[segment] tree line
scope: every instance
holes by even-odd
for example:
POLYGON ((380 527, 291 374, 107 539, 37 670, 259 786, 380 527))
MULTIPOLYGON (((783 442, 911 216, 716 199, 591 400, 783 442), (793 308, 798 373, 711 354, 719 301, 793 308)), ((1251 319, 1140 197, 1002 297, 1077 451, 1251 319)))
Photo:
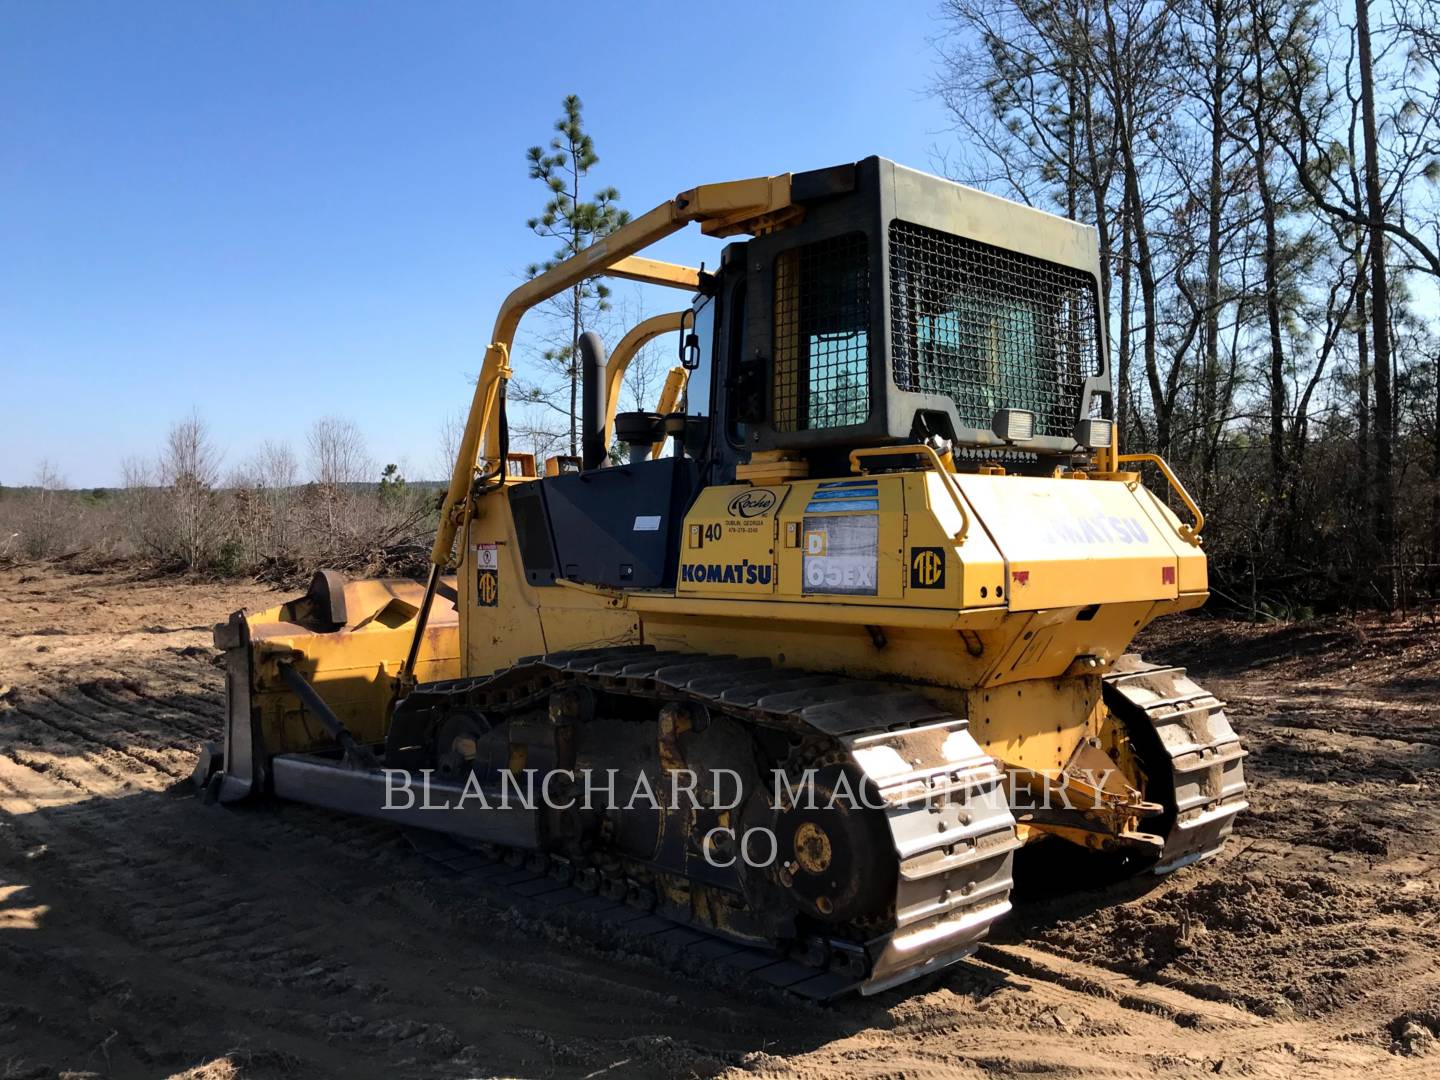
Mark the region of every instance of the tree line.
POLYGON ((128 458, 121 463, 122 487, 71 491, 55 466, 42 461, 31 486, 0 490, 0 562, 57 557, 91 564, 137 559, 164 571, 248 574, 286 584, 295 584, 323 565, 361 575, 415 572, 426 563, 437 512, 440 484, 411 484, 394 462, 381 468, 370 457, 360 428, 344 417, 323 417, 311 423, 300 455, 285 441, 267 441, 250 457, 225 473, 221 453, 198 412, 172 424, 161 447, 152 456, 128 458))
POLYGON ((1440 9, 1421 0, 944 0, 935 90, 954 123, 954 143, 936 151, 949 176, 1094 225, 1104 254, 1102 289, 1109 302, 1117 419, 1126 447, 1159 452, 1189 477, 1206 511, 1213 581, 1232 603, 1262 610, 1299 606, 1405 605, 1440 590, 1440 335, 1440 9))

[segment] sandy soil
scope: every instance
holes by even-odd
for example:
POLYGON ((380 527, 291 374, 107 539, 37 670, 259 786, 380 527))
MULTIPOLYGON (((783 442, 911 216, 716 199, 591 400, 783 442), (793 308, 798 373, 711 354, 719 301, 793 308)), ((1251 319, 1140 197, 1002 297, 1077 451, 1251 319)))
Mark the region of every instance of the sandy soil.
POLYGON ((1440 1075, 1440 627, 1422 620, 1264 629, 1205 619, 1174 620, 1144 642, 1150 655, 1178 659, 1226 699, 1249 747, 1254 806, 1221 858, 1177 875, 1078 888, 1082 865, 1043 848, 1027 853, 1017 911, 972 961, 903 991, 823 1008, 693 975, 677 978, 646 958, 614 954, 544 925, 523 908, 441 874, 388 829, 296 806, 202 807, 185 784, 199 741, 216 733, 222 693, 208 625, 236 607, 274 604, 276 595, 253 586, 193 585, 29 567, 0 571, 0 1078, 92 1073, 113 1076, 552 1076, 866 1076, 1440 1075))

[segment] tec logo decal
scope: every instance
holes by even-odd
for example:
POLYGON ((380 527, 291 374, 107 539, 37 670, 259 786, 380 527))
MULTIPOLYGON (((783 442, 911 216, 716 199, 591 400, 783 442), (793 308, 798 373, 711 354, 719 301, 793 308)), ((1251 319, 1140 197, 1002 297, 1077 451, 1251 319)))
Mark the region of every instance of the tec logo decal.
POLYGON ((945 573, 946 561, 943 547, 912 547, 909 562, 911 588, 924 589, 940 589, 945 587, 945 573))
POLYGON ((482 569, 478 570, 477 585, 477 599, 479 606, 488 607, 498 606, 498 571, 494 569, 482 569))

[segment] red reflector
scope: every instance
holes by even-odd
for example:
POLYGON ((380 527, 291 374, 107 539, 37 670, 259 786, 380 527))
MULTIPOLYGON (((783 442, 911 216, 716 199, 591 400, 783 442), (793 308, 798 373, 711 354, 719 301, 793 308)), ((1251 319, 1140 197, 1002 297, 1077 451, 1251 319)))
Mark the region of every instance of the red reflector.
POLYGON ((1173 566, 1167 566, 1162 568, 1162 583, 1168 585, 1174 585, 1176 580, 1175 569, 1173 566))
POLYGON ((1012 578, 1015 584, 1022 585, 1028 585, 1029 574, 1029 570, 1024 571, 1016 571, 1012 572, 1012 578))

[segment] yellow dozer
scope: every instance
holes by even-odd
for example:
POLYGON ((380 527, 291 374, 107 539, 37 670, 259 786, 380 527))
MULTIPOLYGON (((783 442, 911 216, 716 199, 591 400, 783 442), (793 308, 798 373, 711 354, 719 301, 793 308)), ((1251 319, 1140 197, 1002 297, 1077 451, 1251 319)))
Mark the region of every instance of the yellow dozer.
POLYGON ((1151 619, 1200 606, 1208 595, 1201 514, 1162 459, 1119 451, 1093 229, 873 157, 851 165, 691 188, 512 292, 500 310, 475 392, 424 582, 348 581, 323 572, 297 601, 216 627, 226 657, 229 707, 222 741, 203 755, 196 774, 209 802, 271 796, 396 822, 454 869, 478 870, 495 887, 594 916, 816 998, 885 989, 963 958, 1009 909, 1014 852, 1044 842, 1035 859, 1073 844, 1113 863, 1165 873, 1217 852, 1246 801, 1241 747, 1219 703, 1177 668, 1146 663, 1125 649, 1151 619), (583 335, 583 455, 538 462, 509 448, 505 401, 514 335, 527 310, 597 274, 679 288, 690 303, 635 326, 608 352, 596 334, 583 335), (681 349, 656 411, 615 413, 625 366, 647 340, 677 330, 681 349), (654 260, 640 252, 690 223, 727 243, 711 272, 654 260), (1163 499, 1141 482, 1143 461, 1170 487, 1163 499))

